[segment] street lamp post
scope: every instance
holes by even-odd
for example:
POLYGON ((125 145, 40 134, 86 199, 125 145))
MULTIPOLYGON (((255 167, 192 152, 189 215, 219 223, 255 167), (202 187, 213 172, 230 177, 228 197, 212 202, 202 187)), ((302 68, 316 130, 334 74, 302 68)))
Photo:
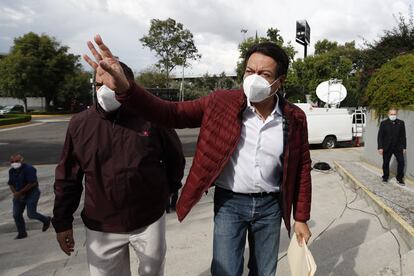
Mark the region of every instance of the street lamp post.
POLYGON ((182 67, 182 79, 181 81, 180 88, 179 101, 184 101, 184 76, 185 62, 182 67))
POLYGON ((306 20, 300 20, 296 21, 296 42, 304 46, 304 58, 308 57, 307 56, 307 47, 310 43, 310 29, 309 25, 306 20))

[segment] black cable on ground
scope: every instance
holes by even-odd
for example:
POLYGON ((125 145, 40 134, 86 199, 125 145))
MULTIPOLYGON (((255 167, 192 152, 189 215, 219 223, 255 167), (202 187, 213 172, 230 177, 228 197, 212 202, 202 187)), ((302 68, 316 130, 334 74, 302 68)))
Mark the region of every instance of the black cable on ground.
MULTIPOLYGON (((379 222, 379 223, 383 229, 391 233, 391 234, 394 238, 397 244, 398 248, 399 261, 400 269, 400 276, 402 276, 402 259, 401 246, 398 239, 395 235, 391 230, 391 229, 383 225, 382 221, 381 220, 377 214, 365 211, 361 209, 357 208, 350 207, 348 203, 346 204, 346 208, 354 211, 358 211, 369 215, 375 216, 379 222)), ((359 186, 357 189, 353 189, 351 186, 347 188, 350 188, 356 195, 357 196, 353 199, 355 200, 358 197, 357 190, 361 188, 359 186)), ((343 185, 341 185, 341 187, 345 193, 345 191, 343 185)), ((342 175, 341 178, 343 179, 342 175)))

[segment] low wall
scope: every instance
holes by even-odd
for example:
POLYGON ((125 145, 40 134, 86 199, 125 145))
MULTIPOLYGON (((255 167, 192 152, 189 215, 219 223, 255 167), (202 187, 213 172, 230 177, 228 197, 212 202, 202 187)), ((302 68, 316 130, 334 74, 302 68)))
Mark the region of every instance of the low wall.
MULTIPOLYGON (((45 99, 42 97, 27 97, 27 105, 28 109, 44 110, 45 106, 45 99)), ((0 97, 0 104, 1 106, 14 105, 24 105, 23 101, 19 99, 10 97, 0 97)))
MULTIPOLYGON (((364 161, 372 164, 382 169, 382 156, 378 154, 377 147, 377 135, 378 133, 380 120, 374 118, 373 113, 368 111, 367 116, 367 123, 364 134, 364 144, 365 142, 363 157, 364 161)), ((405 172, 405 177, 414 180, 414 146, 412 142, 414 141, 414 111, 400 110, 397 117, 405 122, 407 141, 407 150, 405 156, 406 165, 405 172)), ((393 156, 390 163, 390 171, 396 175, 397 163, 394 156, 393 156)))

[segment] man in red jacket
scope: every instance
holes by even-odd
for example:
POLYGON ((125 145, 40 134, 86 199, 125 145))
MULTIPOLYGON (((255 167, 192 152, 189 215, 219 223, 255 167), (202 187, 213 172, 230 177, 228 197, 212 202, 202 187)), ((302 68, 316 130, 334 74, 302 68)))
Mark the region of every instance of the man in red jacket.
POLYGON ((243 90, 227 91, 217 91, 194 101, 175 103, 167 102, 153 96, 134 82, 127 81, 116 60, 100 37, 96 36, 95 41, 99 48, 99 53, 91 42, 87 43, 96 61, 85 55, 85 59, 95 70, 105 84, 116 91, 118 100, 148 120, 170 127, 201 127, 194 160, 177 205, 177 213, 179 220, 183 219, 208 188, 215 184, 213 257, 211 271, 213 276, 243 275, 243 258, 246 236, 249 242, 249 275, 275 275, 277 264, 281 217, 290 234, 290 218, 292 210, 295 221, 294 230, 299 241, 307 242, 311 234, 306 222, 310 219, 311 191, 311 163, 308 144, 306 116, 299 108, 288 102, 277 92, 286 78, 289 60, 285 52, 278 46, 272 43, 262 43, 253 46, 246 54, 243 90))

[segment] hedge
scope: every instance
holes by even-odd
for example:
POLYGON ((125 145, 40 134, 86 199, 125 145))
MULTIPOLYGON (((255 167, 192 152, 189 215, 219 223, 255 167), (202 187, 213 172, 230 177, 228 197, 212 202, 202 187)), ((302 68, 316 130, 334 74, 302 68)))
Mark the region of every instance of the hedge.
POLYGON ((406 109, 414 104, 414 54, 405 54, 407 55, 402 55, 390 60, 381 67, 372 77, 366 89, 366 95, 370 104, 369 105, 370 109, 375 110, 377 115, 382 116, 386 115, 390 107, 395 107, 401 109, 406 109))
POLYGON ((37 111, 31 111, 33 112, 28 112, 32 115, 67 115, 72 114, 75 112, 65 111, 43 111, 45 112, 37 111))
POLYGON ((6 114, 8 115, 4 115, 4 117, 0 117, 0 126, 5 125, 15 124, 22 123, 26 122, 31 121, 31 115, 21 114, 6 114))

